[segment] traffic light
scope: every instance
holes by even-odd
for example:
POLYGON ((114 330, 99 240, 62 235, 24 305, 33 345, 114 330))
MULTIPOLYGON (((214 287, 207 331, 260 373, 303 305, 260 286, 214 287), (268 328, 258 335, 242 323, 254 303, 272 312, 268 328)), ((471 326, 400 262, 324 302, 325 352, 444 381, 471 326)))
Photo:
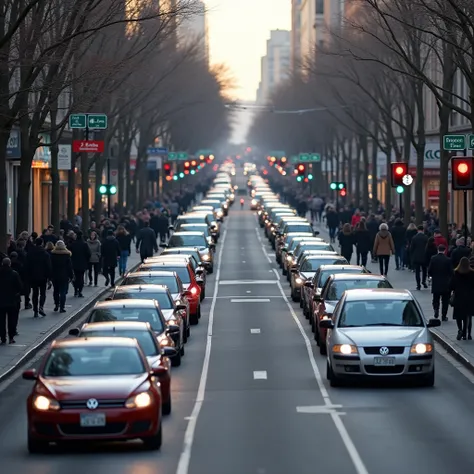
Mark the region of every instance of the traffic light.
POLYGON ((164 163, 163 168, 166 181, 170 181, 173 179, 172 175, 172 171, 171 164, 169 163, 164 163))
POLYGON ((287 159, 286 157, 282 157, 280 160, 280 165, 282 168, 286 167, 287 163, 287 159))
POLYGON ((196 160, 192 160, 190 163, 190 174, 193 175, 197 173, 198 166, 199 166, 198 162, 196 160))
POLYGON ((106 184, 101 184, 98 189, 100 194, 103 195, 114 195, 117 193, 117 189, 116 185, 106 184))
POLYGON ((474 184, 473 161, 472 158, 461 157, 459 158, 452 158, 451 164, 452 170, 452 190, 474 190, 474 184))
POLYGON ((346 183, 344 182, 331 182, 330 185, 330 189, 333 190, 337 190, 341 192, 346 190, 346 183))
POLYGON ((408 163, 404 162, 392 162, 391 165, 391 186, 396 188, 403 185, 403 177, 408 174, 408 163))

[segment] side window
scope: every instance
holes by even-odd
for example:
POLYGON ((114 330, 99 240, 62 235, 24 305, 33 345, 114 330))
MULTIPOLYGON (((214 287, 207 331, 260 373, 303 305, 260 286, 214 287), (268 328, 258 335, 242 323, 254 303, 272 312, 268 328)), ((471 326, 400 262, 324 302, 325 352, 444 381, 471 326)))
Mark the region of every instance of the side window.
POLYGON ((308 261, 304 261, 302 265, 301 266, 301 270, 302 272, 307 271, 311 271, 312 269, 311 263, 308 261))
POLYGON ((325 283, 323 287, 322 286, 321 294, 322 298, 327 299, 328 299, 327 296, 328 288, 329 288, 331 284, 331 280, 329 278, 325 283))
POLYGON ((312 285, 313 283, 314 288, 317 288, 317 284, 319 280, 320 271, 318 270, 315 274, 312 280, 312 285))
POLYGON ((326 299, 330 301, 334 301, 338 299, 337 297, 338 293, 338 287, 337 283, 333 282, 326 290, 326 299))

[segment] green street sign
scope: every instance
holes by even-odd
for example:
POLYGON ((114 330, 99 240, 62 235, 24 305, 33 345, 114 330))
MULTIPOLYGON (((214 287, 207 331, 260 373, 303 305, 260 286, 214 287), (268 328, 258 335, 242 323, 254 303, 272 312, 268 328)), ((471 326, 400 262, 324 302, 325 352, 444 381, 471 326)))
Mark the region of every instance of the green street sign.
POLYGON ((213 155, 213 150, 209 149, 201 149, 197 151, 196 150, 195 156, 196 156, 200 157, 198 156, 202 155, 206 156, 213 155))
POLYGON ((468 134, 468 149, 470 150, 474 150, 474 134, 470 134, 469 136, 468 134))
POLYGON ((87 118, 86 114, 71 114, 69 117, 69 128, 72 129, 85 129, 87 125, 87 118))
POLYGON ((298 157, 300 162, 319 162, 321 161, 321 157, 320 154, 312 153, 300 153, 298 157))
POLYGON ((291 155, 290 162, 293 164, 295 164, 299 162, 299 157, 295 155, 293 155, 292 157, 291 155))
POLYGON ((87 114, 87 127, 90 129, 102 130, 107 129, 108 122, 107 117, 107 115, 103 114, 87 114))
POLYGON ((466 135, 452 134, 454 135, 443 135, 443 146, 444 150, 451 151, 461 151, 466 149, 466 135))
POLYGON ((188 158, 188 153, 184 152, 169 152, 168 155, 168 160, 172 161, 176 161, 187 160, 188 158))

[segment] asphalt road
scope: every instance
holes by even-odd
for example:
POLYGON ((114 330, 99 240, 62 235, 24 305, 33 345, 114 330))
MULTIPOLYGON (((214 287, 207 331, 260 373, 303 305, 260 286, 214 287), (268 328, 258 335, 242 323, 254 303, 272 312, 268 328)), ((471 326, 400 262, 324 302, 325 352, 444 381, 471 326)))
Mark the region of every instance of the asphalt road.
POLYGON ((237 201, 225 226, 227 234, 216 250, 224 255, 218 270, 209 278, 207 295, 200 324, 193 331, 182 366, 173 370, 173 414, 164 420, 164 443, 160 453, 141 451, 139 443, 104 445, 83 451, 53 452, 40 456, 29 456, 26 449, 25 401, 31 384, 18 378, 0 394, 0 456, 3 472, 46 474, 97 474, 107 472, 121 474, 280 474, 324 472, 328 474, 398 473, 437 474, 474 472, 472 441, 474 385, 443 357, 437 357, 437 380, 434 389, 370 386, 330 389, 325 379, 325 361, 318 353, 298 304, 290 303, 282 294, 279 284, 289 294, 285 279, 278 280, 272 255, 251 211, 241 210, 237 201), (218 278, 219 284, 215 293, 214 283, 218 278))

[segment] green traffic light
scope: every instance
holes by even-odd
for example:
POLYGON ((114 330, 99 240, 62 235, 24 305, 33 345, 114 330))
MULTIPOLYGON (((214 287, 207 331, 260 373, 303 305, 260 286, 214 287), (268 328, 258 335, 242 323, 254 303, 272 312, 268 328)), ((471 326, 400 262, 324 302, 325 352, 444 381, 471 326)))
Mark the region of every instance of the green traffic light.
POLYGON ((297 179, 298 182, 301 182, 302 181, 302 177, 300 176, 298 176, 297 179))
POLYGON ((99 193, 102 194, 106 194, 107 192, 107 186, 103 185, 102 184, 99 188, 99 193))
POLYGON ((185 174, 182 172, 180 173, 179 174, 179 178, 184 178, 185 174))
POLYGON ((336 183, 331 183, 330 185, 330 189, 332 190, 336 190, 337 186, 336 183))
POLYGON ((192 175, 196 174, 195 173, 195 170, 191 170, 190 173, 192 175))
POLYGON ((109 193, 112 195, 115 195, 117 192, 117 187, 115 185, 111 185, 109 189, 109 193))
POLYGON ((397 186, 396 190, 398 194, 402 194, 404 191, 404 187, 402 186, 397 186))
POLYGON ((312 174, 308 174, 307 178, 308 176, 308 180, 312 180, 313 179, 313 175, 312 174))
POLYGON ((340 190, 344 189, 344 184, 343 183, 339 183, 339 185, 338 185, 340 190))
POLYGON ((178 180, 178 176, 174 175, 173 178, 174 181, 178 180))

